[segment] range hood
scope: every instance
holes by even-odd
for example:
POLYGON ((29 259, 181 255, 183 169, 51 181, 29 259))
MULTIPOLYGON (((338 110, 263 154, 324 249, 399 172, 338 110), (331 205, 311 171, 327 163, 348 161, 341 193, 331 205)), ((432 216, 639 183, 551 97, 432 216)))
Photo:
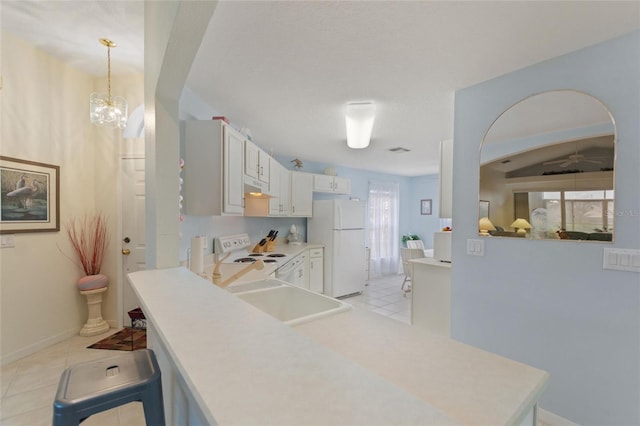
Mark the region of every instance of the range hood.
POLYGON ((244 175, 244 189, 245 197, 256 198, 273 198, 269 193, 269 186, 268 184, 250 176, 244 175))

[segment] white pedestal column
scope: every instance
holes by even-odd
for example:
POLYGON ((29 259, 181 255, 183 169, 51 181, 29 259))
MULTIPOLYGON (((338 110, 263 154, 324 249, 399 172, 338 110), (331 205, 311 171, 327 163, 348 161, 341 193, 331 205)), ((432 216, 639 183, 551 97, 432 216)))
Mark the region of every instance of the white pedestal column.
POLYGON ((102 293, 107 292, 107 287, 97 289, 84 291, 80 291, 81 294, 87 297, 88 311, 88 319, 86 323, 80 331, 80 336, 91 336, 103 333, 109 329, 109 325, 102 317, 101 311, 102 293))

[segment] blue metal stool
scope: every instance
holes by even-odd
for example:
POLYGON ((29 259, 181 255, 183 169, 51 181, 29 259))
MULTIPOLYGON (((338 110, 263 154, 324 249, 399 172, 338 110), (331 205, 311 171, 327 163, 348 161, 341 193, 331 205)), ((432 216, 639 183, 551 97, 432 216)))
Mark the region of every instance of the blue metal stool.
POLYGON ((76 426, 91 415, 135 401, 142 401, 146 424, 150 426, 164 426, 165 422, 160 370, 153 350, 143 349, 103 359, 78 364, 67 369, 62 373, 54 403, 53 426, 76 426))

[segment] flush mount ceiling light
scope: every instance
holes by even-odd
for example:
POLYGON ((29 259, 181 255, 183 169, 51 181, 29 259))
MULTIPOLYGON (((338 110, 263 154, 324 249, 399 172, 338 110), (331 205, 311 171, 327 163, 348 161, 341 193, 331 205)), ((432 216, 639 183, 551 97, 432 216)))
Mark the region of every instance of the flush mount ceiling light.
POLYGON ((110 65, 110 49, 117 46, 115 42, 102 38, 98 41, 103 45, 107 47, 107 81, 108 89, 107 93, 99 93, 95 92, 90 95, 90 117, 91 123, 100 126, 104 126, 125 129, 127 122, 127 101, 123 98, 119 96, 111 97, 111 90, 110 65))
POLYGON ((375 104, 372 102, 356 102, 347 104, 346 115, 347 144, 350 148, 357 149, 366 148, 369 144, 375 117, 375 104))

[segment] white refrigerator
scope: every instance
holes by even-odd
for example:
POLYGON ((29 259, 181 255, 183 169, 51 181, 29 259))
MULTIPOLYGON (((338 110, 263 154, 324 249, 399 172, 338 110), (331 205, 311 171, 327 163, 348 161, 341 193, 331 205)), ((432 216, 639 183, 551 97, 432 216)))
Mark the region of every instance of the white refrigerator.
POLYGON ((324 294, 335 298, 363 292, 365 285, 365 237, 366 203, 362 201, 339 199, 332 200, 319 200, 313 202, 313 216, 307 220, 307 242, 324 244, 324 294))

